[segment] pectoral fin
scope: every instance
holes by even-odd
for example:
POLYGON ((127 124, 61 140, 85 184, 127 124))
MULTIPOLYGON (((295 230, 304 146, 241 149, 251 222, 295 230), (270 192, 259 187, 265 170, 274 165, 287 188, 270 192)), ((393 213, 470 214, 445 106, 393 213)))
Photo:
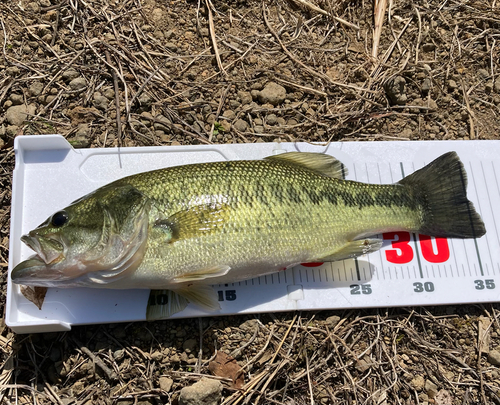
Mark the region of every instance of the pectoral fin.
POLYGON ((229 213, 229 206, 226 204, 205 204, 192 207, 178 212, 167 218, 159 219, 154 223, 153 228, 165 232, 168 238, 168 242, 172 243, 176 241, 200 236, 212 232, 218 227, 224 224, 229 213))
POLYGON ((333 252, 322 257, 319 257, 312 261, 334 262, 356 257, 361 255, 370 253, 378 250, 381 248, 383 241, 380 239, 373 238, 371 239, 355 240, 347 243, 339 249, 333 252))
POLYGON ((172 281, 176 283, 180 283, 196 281, 205 280, 203 279, 218 277, 226 275, 229 271, 230 267, 226 265, 220 265, 214 266, 209 268, 203 269, 174 278, 172 281))

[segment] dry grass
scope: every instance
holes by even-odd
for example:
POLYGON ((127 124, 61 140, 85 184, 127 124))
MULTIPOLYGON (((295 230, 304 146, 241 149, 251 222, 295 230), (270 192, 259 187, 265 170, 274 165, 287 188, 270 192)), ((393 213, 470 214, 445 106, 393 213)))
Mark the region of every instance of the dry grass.
MULTIPOLYGON (((61 133, 76 146, 94 147, 249 142, 281 140, 319 142, 350 140, 499 139, 500 90, 499 71, 500 10, 496 0, 480 1, 449 0, 422 2, 401 1, 347 2, 300 0, 246 1, 229 3, 219 1, 191 2, 62 0, 58 3, 21 1, 0 3, 0 209, 0 261, 2 280, 2 307, 5 302, 11 182, 14 160, 13 137, 24 134, 61 133), (276 106, 260 102, 255 95, 269 80, 286 87, 287 100, 276 106), (6 110, 17 103, 33 104, 36 112, 15 126, 6 120, 6 110), (82 80, 77 87, 69 73, 82 80)), ((225 384, 223 404, 499 404, 500 374, 487 353, 500 346, 499 306, 478 306, 262 315, 253 320, 241 316, 146 323, 76 327, 69 333, 16 336, 3 325, 0 335, 1 351, 0 404, 137 404, 176 403, 180 389, 209 373, 209 363, 218 349, 236 358, 246 380, 242 389, 235 389, 226 377, 216 377, 225 384), (160 383, 162 376, 169 376, 174 384, 167 390, 160 383)))

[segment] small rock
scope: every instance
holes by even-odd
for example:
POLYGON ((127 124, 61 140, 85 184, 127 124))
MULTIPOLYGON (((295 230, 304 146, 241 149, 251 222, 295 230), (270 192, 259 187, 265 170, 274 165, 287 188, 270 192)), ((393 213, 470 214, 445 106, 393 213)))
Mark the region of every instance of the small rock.
POLYGON ((9 98, 12 103, 12 105, 20 105, 24 103, 24 100, 22 95, 17 94, 13 93, 15 94, 11 94, 11 95, 9 98))
POLYGON ((455 80, 451 79, 449 80, 448 81, 448 89, 452 91, 457 89, 458 87, 458 86, 455 80))
POLYGON ((29 94, 32 96, 38 96, 42 93, 43 87, 44 87, 42 83, 38 81, 34 81, 29 87, 29 94))
POLYGON ((276 114, 269 114, 266 118, 267 123, 270 125, 275 125, 277 122, 277 118, 276 114))
POLYGON ((78 78, 80 75, 80 73, 73 68, 70 68, 63 72, 61 76, 62 78, 65 82, 69 82, 74 79, 78 78))
POLYGON ((221 399, 222 385, 220 381, 209 379, 204 377, 198 382, 189 387, 185 387, 181 390, 179 398, 179 405, 217 405, 221 399))
POLYGON ((410 128, 406 128, 401 131, 400 137, 408 139, 410 138, 413 132, 410 128))
POLYGON ((8 67, 5 71, 7 75, 12 77, 20 74, 20 69, 16 66, 10 66, 12 67, 8 67))
POLYGON ((5 133, 7 136, 8 137, 14 138, 16 136, 20 133, 20 129, 19 126, 15 125, 8 125, 6 128, 5 133))
POLYGON ((246 131, 248 127, 248 123, 245 120, 239 119, 233 124, 233 127, 238 131, 242 132, 246 131))
POLYGON ((326 322, 326 326, 331 330, 339 323, 341 319, 340 316, 334 315, 329 317, 328 317, 325 322, 326 322))
POLYGON ((436 48, 435 44, 431 43, 427 43, 422 46, 422 50, 425 52, 431 52, 435 50, 436 48))
POLYGON ((500 353, 499 351, 494 349, 495 350, 490 350, 487 359, 489 363, 496 366, 500 366, 500 353))
POLYGON ((282 104, 286 97, 286 89, 282 86, 273 82, 269 82, 258 94, 257 99, 263 104, 269 103, 275 106, 282 104))
POLYGON ((489 72, 485 69, 479 69, 477 72, 479 77, 483 80, 485 80, 490 76, 489 72))
POLYGON ((69 82, 69 87, 74 91, 79 91, 85 89, 87 85, 85 78, 81 77, 77 77, 69 82))
POLYGON ((231 121, 235 119, 236 118, 236 114, 231 110, 225 110, 222 115, 224 117, 228 120, 231 121))
POLYGON ((422 85, 421 89, 423 94, 425 95, 430 91, 432 83, 430 79, 429 78, 425 78, 422 83, 422 85))
POLYGON ((194 351, 197 344, 197 343, 196 339, 187 339, 183 344, 183 348, 185 351, 189 350, 189 352, 193 352, 194 351))
POLYGON ((231 124, 226 120, 222 120, 221 119, 220 124, 225 132, 229 132, 231 128, 231 124))
POLYGON ((138 98, 139 103, 141 107, 150 107, 152 103, 152 100, 149 94, 145 93, 142 93, 138 98))
POLYGON ((109 88, 105 90, 104 90, 103 94, 107 99, 112 100, 115 98, 115 93, 113 89, 109 88))
POLYGON ((163 376, 162 375, 159 379, 159 385, 161 390, 165 392, 170 392, 171 389, 173 384, 173 380, 170 378, 163 376))
POLYGON ((389 99, 392 104, 400 105, 404 105, 407 101, 407 97, 405 93, 405 88, 406 80, 401 76, 397 76, 386 83, 384 87, 387 95, 389 99))
POLYGON ((105 96, 99 95, 95 95, 94 98, 93 104, 96 108, 104 111, 107 110, 108 105, 109 101, 105 96))
POLYGON ((238 91, 238 97, 240 98, 242 106, 243 105, 249 104, 251 103, 253 98, 250 92, 242 91, 238 91))
POLYGON ((424 388, 429 398, 434 398, 437 394, 438 392, 436 384, 434 384, 431 380, 427 380, 426 379, 424 388))
POLYGON ((494 90, 498 93, 500 93, 500 74, 496 79, 494 83, 494 90))
POLYGON ((6 121, 12 125, 21 126, 24 122, 24 121, 28 119, 28 114, 34 115, 36 111, 36 107, 34 104, 26 105, 22 104, 22 105, 11 106, 11 107, 7 109, 5 116, 6 121))
POLYGON ((177 45, 175 43, 169 42, 167 42, 163 45, 169 50, 175 52, 177 51, 177 45))
MULTIPOLYGON (((180 363, 181 359, 180 359, 179 355, 175 354, 170 357, 170 362, 175 363, 180 363)), ((176 144, 179 145, 181 144, 177 142, 176 144)), ((172 144, 173 146, 175 142, 172 142, 172 144)))
POLYGON ((254 332, 255 330, 259 325, 259 321, 256 319, 250 319, 240 324, 239 328, 243 331, 250 332, 254 332))
POLYGON ((0 149, 1 149, 5 146, 5 142, 1 137, 0 139, 0 149))
POLYGON ((250 95, 251 93, 252 100, 254 101, 258 100, 258 98, 260 91, 258 90, 251 90, 250 95))
POLYGON ((415 377, 410 381, 410 385, 417 391, 421 391, 424 389, 425 385, 425 379, 420 375, 418 375, 415 377))

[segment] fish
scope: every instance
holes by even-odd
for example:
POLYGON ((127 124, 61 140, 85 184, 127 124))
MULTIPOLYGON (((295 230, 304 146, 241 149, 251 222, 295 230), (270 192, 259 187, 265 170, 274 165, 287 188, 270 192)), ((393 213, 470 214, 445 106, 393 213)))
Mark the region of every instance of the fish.
POLYGON ((479 238, 486 233, 484 223, 466 194, 467 176, 457 152, 449 152, 394 184, 369 184, 345 179, 346 167, 332 156, 319 153, 289 152, 256 160, 237 160, 175 166, 128 176, 101 187, 55 213, 39 226, 20 239, 37 254, 18 264, 10 273, 13 283, 42 287, 80 287, 166 291, 168 304, 162 315, 167 317, 185 308, 190 302, 210 312, 219 308, 218 297, 211 285, 239 281, 279 271, 301 263, 338 261, 377 251, 382 245, 381 233, 407 231, 438 237, 479 238))

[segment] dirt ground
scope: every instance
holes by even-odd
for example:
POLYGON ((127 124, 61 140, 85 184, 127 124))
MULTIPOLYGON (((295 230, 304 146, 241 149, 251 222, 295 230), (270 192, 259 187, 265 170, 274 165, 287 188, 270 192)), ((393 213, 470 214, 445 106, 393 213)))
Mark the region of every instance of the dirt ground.
MULTIPOLYGON (((2 290, 1 309, 4 314, 7 272, 12 169, 14 165, 13 138, 28 134, 62 134, 76 147, 96 147, 290 141, 328 142, 333 141, 447 140, 498 139, 500 132, 500 3, 494 0, 389 1, 385 13, 378 48, 374 53, 374 4, 367 1, 296 0, 172 1, 21 0, 0 2, 0 259, 2 290)), ((15 335, 6 326, 0 326, 0 404, 177 404, 181 389, 212 373, 209 364, 217 350, 231 355, 243 369, 243 389, 221 376, 223 404, 500 404, 500 325, 498 320, 500 305, 490 305, 289 313, 78 327, 67 333, 15 335)))

